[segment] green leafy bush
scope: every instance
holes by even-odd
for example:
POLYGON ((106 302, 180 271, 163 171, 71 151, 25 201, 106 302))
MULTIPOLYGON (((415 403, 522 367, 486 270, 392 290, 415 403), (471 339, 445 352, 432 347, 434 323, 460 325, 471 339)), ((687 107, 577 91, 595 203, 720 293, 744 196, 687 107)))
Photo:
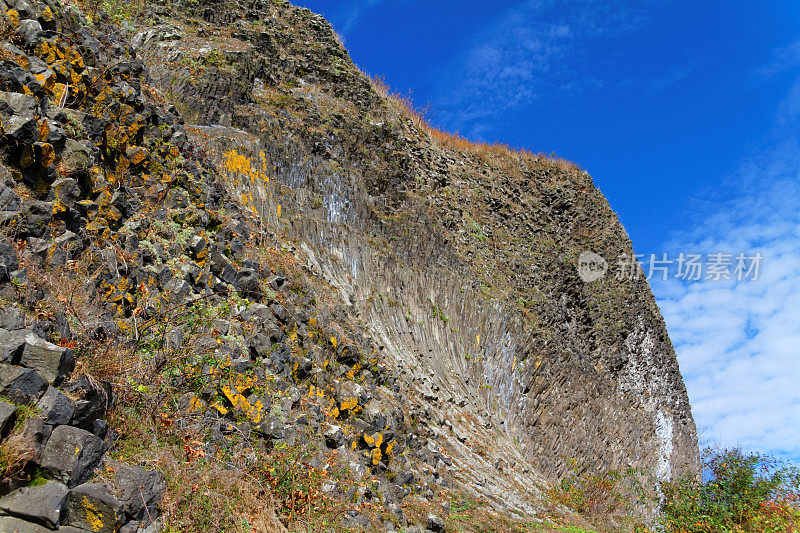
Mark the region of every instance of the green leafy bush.
POLYGON ((701 477, 687 475, 673 482, 662 484, 661 525, 667 533, 748 533, 800 531, 800 511, 798 496, 800 492, 800 474, 797 469, 773 458, 755 453, 746 453, 738 449, 709 449, 704 453, 703 468, 701 477))

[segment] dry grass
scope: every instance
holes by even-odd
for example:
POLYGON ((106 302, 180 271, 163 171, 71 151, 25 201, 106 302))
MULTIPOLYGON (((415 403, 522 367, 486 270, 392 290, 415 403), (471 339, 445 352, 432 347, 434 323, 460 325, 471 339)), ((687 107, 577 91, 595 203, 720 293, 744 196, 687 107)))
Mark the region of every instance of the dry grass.
POLYGON ((128 397, 129 406, 113 415, 112 423, 125 436, 114 453, 121 459, 160 471, 164 476, 168 488, 160 505, 164 524, 168 531, 194 532, 217 531, 268 533, 279 533, 287 531, 275 514, 273 499, 269 488, 238 465, 225 463, 214 457, 206 455, 202 450, 202 444, 193 432, 177 429, 169 417, 142 416, 147 409, 146 402, 136 404, 128 397))
POLYGON ((458 133, 452 133, 441 130, 431 124, 429 117, 429 110, 425 108, 420 109, 415 106, 410 96, 406 96, 395 92, 380 78, 369 77, 371 84, 376 92, 380 95, 402 116, 408 117, 417 130, 428 133, 434 142, 441 148, 476 156, 485 162, 496 165, 506 162, 513 162, 522 163, 527 166, 539 166, 544 165, 557 168, 564 172, 579 170, 579 166, 570 161, 558 157, 553 154, 549 155, 531 152, 527 150, 515 148, 503 143, 489 143, 475 142, 465 138, 458 133))
POLYGON ((6 439, 4 439, 0 445, 0 482, 5 483, 23 477, 25 469, 29 462, 37 458, 37 451, 33 435, 29 432, 22 431, 22 419, 20 419, 15 428, 6 439))

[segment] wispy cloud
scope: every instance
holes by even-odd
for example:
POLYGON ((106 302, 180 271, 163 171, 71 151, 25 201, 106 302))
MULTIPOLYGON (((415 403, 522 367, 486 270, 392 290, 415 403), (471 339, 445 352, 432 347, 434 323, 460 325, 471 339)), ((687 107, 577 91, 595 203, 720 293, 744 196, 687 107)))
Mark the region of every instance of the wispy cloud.
MULTIPOLYGON (((531 0, 515 5, 487 23, 486 28, 472 39, 466 53, 455 62, 443 83, 442 95, 435 104, 442 119, 449 127, 477 137, 481 130, 486 131, 486 123, 502 112, 530 104, 544 95, 552 96, 580 90, 597 89, 616 82, 613 78, 588 67, 588 50, 600 41, 642 28, 650 21, 656 3, 646 0, 631 3, 614 0, 599 2, 584 0, 531 0)), ((682 79, 677 71, 668 73, 653 82, 664 84, 682 79)))
MULTIPOLYGON (((685 284, 674 279, 652 283, 677 352, 703 444, 740 445, 748 449, 765 450, 795 460, 800 459, 800 293, 800 143, 781 119, 779 141, 763 153, 744 161, 716 200, 698 205, 698 221, 691 229, 675 236, 666 246, 669 252, 731 253, 761 253, 764 257, 758 281, 732 282, 706 281, 685 284)), ((799 83, 781 108, 796 121, 800 113, 799 83)))
POLYGON ((785 73, 792 70, 800 68, 800 39, 784 47, 777 49, 774 53, 773 59, 768 64, 757 69, 753 73, 753 77, 760 80, 771 79, 777 75, 785 73))
POLYGON ((340 12, 335 15, 336 20, 340 21, 338 25, 339 31, 345 36, 356 26, 366 11, 376 7, 384 1, 382 0, 357 0, 359 1, 349 2, 347 6, 342 8, 340 12))

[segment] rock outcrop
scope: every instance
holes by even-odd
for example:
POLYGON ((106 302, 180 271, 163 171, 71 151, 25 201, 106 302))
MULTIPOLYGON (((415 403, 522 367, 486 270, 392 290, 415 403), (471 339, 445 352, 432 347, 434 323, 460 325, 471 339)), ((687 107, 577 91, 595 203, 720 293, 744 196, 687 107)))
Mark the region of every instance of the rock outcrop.
MULTIPOLYGON (((168 461, 146 461, 157 449, 130 452, 131 415, 157 432, 146 445, 181 450, 187 465, 199 457, 237 457, 250 467, 279 450, 317 446, 303 468, 331 473, 336 463, 357 483, 325 482, 320 487, 326 497, 355 504, 336 513, 346 526, 391 528, 415 522, 432 531, 446 530, 438 514, 409 515, 402 509, 410 497, 430 502, 444 489, 482 500, 499 511, 535 517, 546 511, 541 488, 561 477, 575 458, 597 470, 632 466, 664 480, 697 465, 697 438, 685 389, 663 321, 643 278, 582 281, 576 268, 580 252, 591 250, 610 261, 632 252, 630 240, 588 174, 570 163, 496 147, 475 146, 437 132, 357 70, 326 20, 281 0, 241 2, 179 1, 171 5, 149 4, 122 25, 105 14, 54 1, 18 1, 2 8, 9 37, 0 47, 0 141, 5 159, 0 184, 0 422, 5 442, 20 442, 19 468, 5 468, 0 529, 119 531, 155 528, 167 480, 154 469, 168 461), (116 450, 148 467, 110 458, 116 450)), ((281 531, 281 505, 293 512, 307 500, 278 492, 281 480, 264 468, 280 499, 265 515, 270 528, 281 531)))

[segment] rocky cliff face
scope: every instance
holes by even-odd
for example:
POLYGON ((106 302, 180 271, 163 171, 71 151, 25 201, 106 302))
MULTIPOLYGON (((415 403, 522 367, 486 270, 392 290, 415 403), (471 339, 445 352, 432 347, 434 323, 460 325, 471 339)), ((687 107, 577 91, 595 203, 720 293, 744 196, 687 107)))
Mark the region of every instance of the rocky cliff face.
MULTIPOLYGON (((632 466, 664 479, 697 466, 697 439, 686 392, 666 330, 645 280, 606 277, 584 283, 576 269, 580 253, 593 250, 611 262, 633 250, 624 230, 587 173, 570 163, 497 147, 474 146, 430 129, 404 105, 358 71, 325 19, 280 0, 243 2, 212 1, 117 5, 116 18, 72 4, 17 2, 7 8, 0 98, 7 174, 2 192, 4 306, 19 310, 23 327, 39 327, 38 335, 78 351, 78 366, 47 377, 54 386, 102 374, 118 388, 124 413, 143 407, 170 420, 158 430, 184 439, 192 453, 210 457, 228 448, 268 456, 279 445, 319 444, 315 467, 341 462, 352 477, 375 480, 370 489, 334 483, 324 491, 360 505, 341 514, 350 526, 391 528, 414 520, 405 503, 415 498, 431 502, 443 489, 469 495, 501 511, 536 517, 545 510, 541 490, 564 474, 573 458, 597 470, 632 466), (125 353, 125 363, 109 366, 94 348, 99 339, 125 353), (384 513, 367 513, 371 501, 384 513), (62 279, 83 275, 79 285, 62 279)), ((105 442, 112 449, 125 449, 126 430, 123 426, 105 442)), ((5 360, 9 368, 45 370, 14 357, 5 360)), ((137 516, 111 504, 121 523, 137 516)), ((158 469, 139 454, 124 457, 158 469)))

